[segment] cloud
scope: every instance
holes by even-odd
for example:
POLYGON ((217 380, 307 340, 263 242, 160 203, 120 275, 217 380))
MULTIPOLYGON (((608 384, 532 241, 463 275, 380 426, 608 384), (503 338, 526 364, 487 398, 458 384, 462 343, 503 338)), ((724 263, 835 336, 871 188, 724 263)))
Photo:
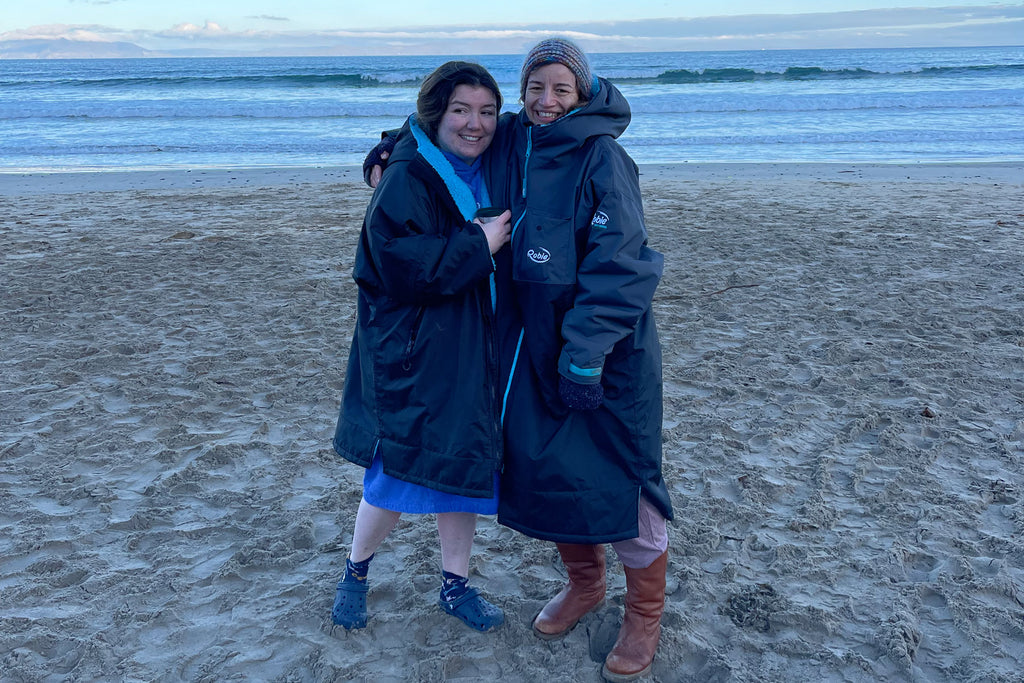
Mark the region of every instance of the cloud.
POLYGON ((157 32, 152 34, 153 36, 169 38, 183 38, 191 40, 199 38, 211 38, 215 40, 242 35, 228 31, 215 22, 206 21, 202 27, 192 23, 187 22, 178 24, 168 30, 157 32))
MULTIPOLYGON (((750 49, 769 49, 1018 45, 1024 32, 1024 3, 978 7, 912 8, 834 12, 793 15, 774 14, 605 22, 541 23, 495 26, 452 25, 429 27, 399 27, 394 30, 329 30, 315 31, 255 30, 233 31, 211 20, 200 25, 186 21, 163 31, 123 31, 97 26, 52 25, 0 35, 1 40, 28 36, 90 40, 132 41, 148 50, 177 54, 310 55, 450 54, 455 50, 462 54, 523 53, 545 36, 562 35, 576 39, 585 50, 595 52, 750 49)), ((260 15, 260 19, 286 22, 288 18, 260 15)))
POLYGON ((250 15, 245 18, 251 19, 280 22, 288 22, 292 21, 289 18, 269 15, 250 15))
MULTIPOLYGON (((693 18, 671 18, 612 22, 534 23, 497 27, 443 26, 426 28, 406 27, 388 31, 322 31, 304 35, 308 45, 319 45, 325 54, 452 54, 454 44, 462 54, 517 53, 527 51, 536 41, 555 34, 573 38, 590 52, 752 49, 891 47, 913 47, 955 45, 1017 45, 1024 34, 1024 4, 1015 6, 923 8, 848 11, 792 15, 770 14, 693 18)), ((291 33, 287 39, 294 44, 300 36, 291 33)))
POLYGON ((0 33, 0 40, 51 40, 62 39, 87 42, 114 42, 132 39, 131 35, 122 30, 99 25, 78 25, 53 24, 36 26, 0 33))

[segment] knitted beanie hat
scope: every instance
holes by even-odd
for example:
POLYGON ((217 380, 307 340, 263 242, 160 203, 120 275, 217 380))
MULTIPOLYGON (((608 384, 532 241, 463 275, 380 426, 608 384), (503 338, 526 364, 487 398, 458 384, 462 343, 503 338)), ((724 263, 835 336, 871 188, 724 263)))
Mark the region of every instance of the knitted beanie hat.
POLYGON ((567 67, 575 75, 581 102, 590 101, 591 95, 593 78, 588 60, 584 52, 572 41, 562 38, 549 38, 538 43, 526 56, 521 73, 521 96, 525 101, 526 86, 529 75, 536 69, 547 64, 558 63, 567 67))

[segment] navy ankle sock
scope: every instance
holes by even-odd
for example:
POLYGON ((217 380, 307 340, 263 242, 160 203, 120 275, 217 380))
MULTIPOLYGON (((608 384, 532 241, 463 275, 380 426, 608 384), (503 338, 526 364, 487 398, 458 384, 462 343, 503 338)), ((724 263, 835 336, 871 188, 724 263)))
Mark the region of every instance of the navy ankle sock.
POLYGON ((346 569, 344 581, 349 582, 366 582, 369 565, 375 555, 372 555, 359 563, 353 562, 350 557, 346 561, 346 569))
POLYGON ((442 583, 441 594, 443 599, 450 602, 465 594, 469 590, 468 583, 468 578, 452 573, 446 571, 442 571, 442 583))

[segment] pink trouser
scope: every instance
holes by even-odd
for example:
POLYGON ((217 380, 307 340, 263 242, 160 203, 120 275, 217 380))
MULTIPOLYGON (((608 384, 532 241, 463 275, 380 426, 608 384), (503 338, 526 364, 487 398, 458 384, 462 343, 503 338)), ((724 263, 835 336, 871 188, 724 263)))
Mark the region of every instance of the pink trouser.
POLYGON ((611 544, 623 565, 632 569, 642 569, 649 566, 666 551, 668 545, 667 524, 665 518, 644 497, 640 495, 638 521, 639 537, 616 542, 611 544))

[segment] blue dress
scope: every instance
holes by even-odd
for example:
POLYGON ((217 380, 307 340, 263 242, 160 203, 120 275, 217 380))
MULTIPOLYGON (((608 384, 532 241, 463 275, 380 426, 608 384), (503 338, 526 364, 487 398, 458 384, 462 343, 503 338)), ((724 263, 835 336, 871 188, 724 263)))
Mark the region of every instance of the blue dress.
MULTIPOLYGON (((371 466, 365 471, 363 485, 363 499, 376 507, 398 512, 415 514, 461 512, 492 515, 497 513, 499 477, 495 472, 492 498, 479 498, 457 495, 439 491, 392 477, 383 472, 381 459, 375 453, 371 466)), ((482 180, 481 163, 479 158, 470 166, 451 154, 444 153, 445 157, 450 161, 458 177, 464 181, 472 192, 479 206, 486 206, 490 203, 486 188, 482 180)))
POLYGON ((371 505, 396 512, 421 514, 428 513, 464 512, 491 515, 496 514, 498 502, 498 474, 494 478, 494 496, 490 498, 477 498, 446 493, 408 482, 392 477, 383 472, 380 457, 374 457, 372 465, 365 471, 363 485, 363 498, 371 505))

